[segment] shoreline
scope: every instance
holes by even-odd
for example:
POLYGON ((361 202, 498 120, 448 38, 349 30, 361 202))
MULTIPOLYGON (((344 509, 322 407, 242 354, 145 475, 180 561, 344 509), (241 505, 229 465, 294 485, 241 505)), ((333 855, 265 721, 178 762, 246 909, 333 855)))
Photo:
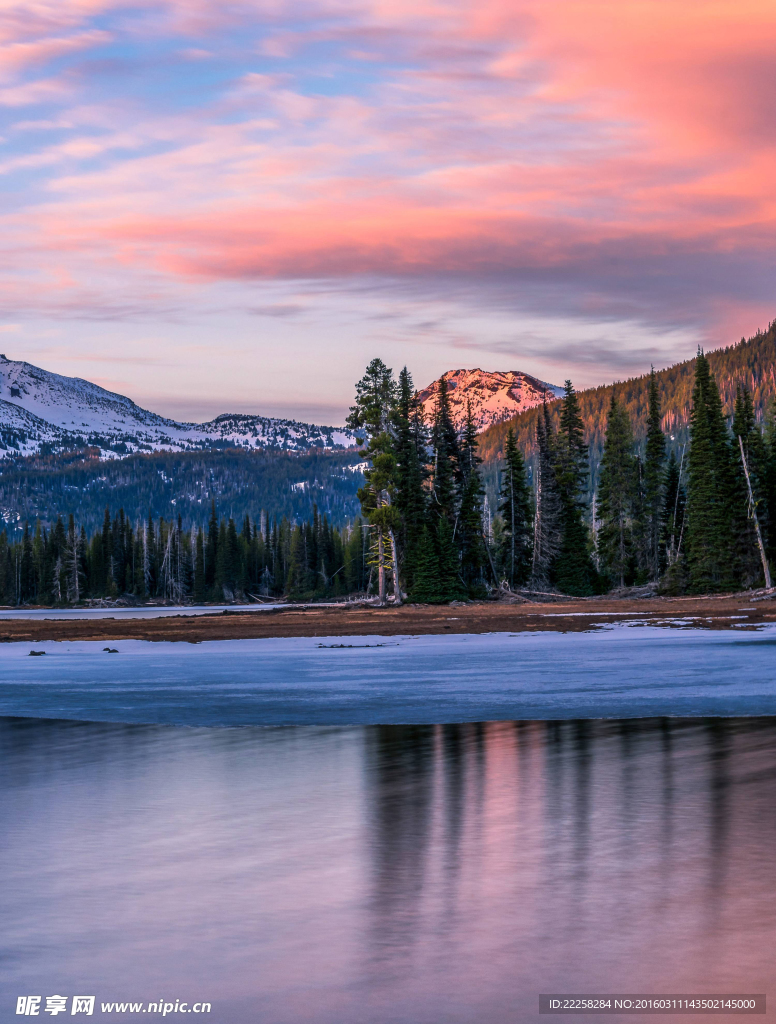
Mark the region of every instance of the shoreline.
POLYGON ((755 599, 746 594, 705 597, 662 597, 635 599, 592 598, 524 604, 481 602, 453 606, 405 605, 398 608, 337 605, 285 605, 280 607, 244 610, 239 607, 196 614, 179 613, 150 618, 42 618, 0 619, 0 642, 134 639, 198 643, 209 640, 339 636, 480 634, 502 632, 583 632, 608 622, 638 621, 644 624, 701 629, 745 629, 776 622, 776 601, 755 599))

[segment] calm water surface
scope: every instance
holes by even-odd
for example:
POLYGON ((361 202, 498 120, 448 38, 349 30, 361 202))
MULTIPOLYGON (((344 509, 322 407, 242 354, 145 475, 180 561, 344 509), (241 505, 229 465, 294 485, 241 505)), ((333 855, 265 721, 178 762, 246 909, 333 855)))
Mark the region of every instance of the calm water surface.
POLYGON ((329 1022, 493 1022, 537 1020, 538 993, 552 991, 776 992, 776 800, 776 720, 652 720, 264 729, 195 729, 0 719, 0 1019, 11 1021, 17 994, 95 993, 99 1000, 212 1000, 211 1024, 329 1022))

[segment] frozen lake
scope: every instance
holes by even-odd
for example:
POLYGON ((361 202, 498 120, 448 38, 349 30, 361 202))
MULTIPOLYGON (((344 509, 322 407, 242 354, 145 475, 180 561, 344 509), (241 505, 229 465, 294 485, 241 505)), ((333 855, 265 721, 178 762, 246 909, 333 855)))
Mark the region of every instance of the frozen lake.
POLYGON ((583 633, 532 633, 406 637, 304 638, 219 641, 198 644, 117 640, 109 645, 119 653, 106 653, 104 642, 11 643, 0 646, 0 711, 1 715, 196 726, 385 724, 547 719, 776 715, 776 626, 753 631, 721 631, 618 625, 583 633), (46 651, 45 656, 30 657, 29 650, 46 651))

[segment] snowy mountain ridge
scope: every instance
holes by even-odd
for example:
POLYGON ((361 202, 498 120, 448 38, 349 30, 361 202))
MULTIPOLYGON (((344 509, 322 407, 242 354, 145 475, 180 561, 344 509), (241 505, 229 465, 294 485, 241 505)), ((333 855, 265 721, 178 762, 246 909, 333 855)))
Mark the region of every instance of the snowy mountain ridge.
POLYGON ((492 425, 511 418, 521 412, 541 404, 545 399, 551 402, 563 394, 563 388, 547 383, 520 371, 487 372, 477 368, 472 370, 460 369, 449 371, 418 393, 427 421, 432 423, 441 379, 447 383, 449 403, 453 421, 457 429, 461 430, 465 424, 469 406, 478 433, 492 425))
POLYGON ((245 414, 223 414, 206 423, 178 422, 141 408, 128 398, 80 378, 72 378, 49 372, 24 361, 10 360, 0 354, 0 457, 27 455, 85 444, 100 448, 102 457, 113 458, 139 451, 194 450, 236 446, 251 449, 275 449, 301 451, 313 448, 344 449, 355 445, 355 435, 345 428, 318 426, 295 421, 245 414))
MULTIPOLYGON (((114 393, 86 380, 49 372, 24 361, 10 360, 0 354, 0 458, 44 453, 86 445, 100 449, 101 458, 116 458, 136 452, 169 451, 191 451, 235 447, 256 450, 306 451, 315 448, 341 450, 356 446, 356 434, 352 430, 247 414, 223 414, 205 423, 178 422, 142 408, 126 396, 114 393)), ((457 429, 463 429, 469 405, 478 431, 562 394, 563 390, 519 371, 487 372, 478 368, 451 370, 418 393, 428 422, 432 422, 441 378, 447 382, 451 412, 457 429)))

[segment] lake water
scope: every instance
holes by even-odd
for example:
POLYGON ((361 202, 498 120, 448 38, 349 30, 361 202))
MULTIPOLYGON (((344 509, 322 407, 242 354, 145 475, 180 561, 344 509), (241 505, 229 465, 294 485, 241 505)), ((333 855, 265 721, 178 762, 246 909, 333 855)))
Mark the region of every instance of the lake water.
POLYGON ((547 722, 451 725, 208 729, 0 720, 0 964, 0 1020, 11 1021, 19 994, 96 994, 98 1020, 133 1020, 134 1015, 99 1014, 101 1001, 212 1001, 211 1024, 356 1024, 476 1024, 536 1020, 540 992, 769 992, 776 980, 776 723, 773 719, 547 722))
POLYGON ((0 648, 0 838, 0 1024, 13 1020, 18 996, 95 994, 101 1021, 158 1020, 161 1015, 100 1012, 101 1003, 211 1002, 212 1013, 196 1018, 213 1024, 483 1024, 537 1020, 540 992, 768 993, 776 976, 776 731, 775 630, 711 631, 624 625, 585 633, 230 641, 198 644, 114 642, 115 655, 95 643, 3 644, 0 648))

